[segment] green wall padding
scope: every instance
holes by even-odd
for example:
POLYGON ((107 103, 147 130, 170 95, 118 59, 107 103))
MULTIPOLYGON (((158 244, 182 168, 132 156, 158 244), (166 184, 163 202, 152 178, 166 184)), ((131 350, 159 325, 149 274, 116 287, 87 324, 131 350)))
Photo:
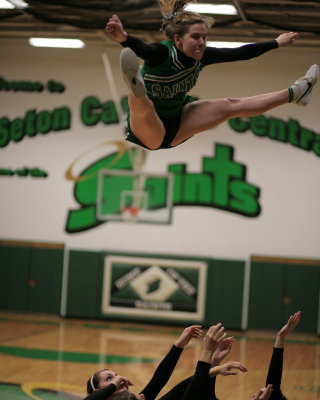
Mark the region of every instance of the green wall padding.
POLYGON ((320 267, 316 265, 310 265, 283 263, 253 261, 251 267, 249 314, 248 329, 277 330, 282 327, 290 315, 297 311, 302 311, 302 320, 296 329, 296 331, 317 333, 317 326, 319 299, 320 275, 320 267))
POLYGON ((241 329, 241 325, 243 298, 244 270, 246 264, 242 261, 224 260, 211 260, 209 267, 207 290, 206 313, 206 324, 211 325, 220 322, 228 329, 241 329))
POLYGON ((0 258, 1 262, 0 275, 0 309, 8 311, 28 311, 28 293, 29 289, 28 285, 29 265, 29 261, 30 249, 26 247, 12 246, 4 246, 0 245, 0 258))
POLYGON ((62 278, 63 260, 63 249, 31 248, 30 271, 30 275, 36 282, 35 286, 30 288, 29 293, 29 310, 36 312, 41 312, 58 314, 60 311, 62 278))
POLYGON ((0 245, 0 258, 1 262, 0 273, 0 309, 9 311, 36 312, 59 314, 60 307, 63 261, 63 248, 48 248, 31 246, 0 245))
MULTIPOLYGON (((197 323, 210 325, 221 321, 227 329, 241 329, 241 325, 243 294, 244 261, 213 260, 206 258, 182 257, 175 255, 169 255, 111 252, 113 253, 88 251, 72 250, 69 255, 69 270, 68 285, 67 308, 67 316, 78 317, 100 318, 104 319, 109 317, 101 314, 103 269, 104 258, 109 255, 118 256, 129 256, 147 258, 202 261, 208 263, 207 280, 207 288, 205 318, 197 323)), ((190 321, 175 320, 152 317, 115 315, 111 315, 109 319, 118 320, 137 321, 144 322, 153 321, 170 325, 182 325, 191 324, 190 321)), ((197 322, 192 321, 192 325, 197 322)))
POLYGON ((69 254, 69 269, 68 284, 67 307, 67 316, 99 318, 101 317, 101 300, 102 284, 103 260, 99 252, 81 251, 71 250, 69 254))

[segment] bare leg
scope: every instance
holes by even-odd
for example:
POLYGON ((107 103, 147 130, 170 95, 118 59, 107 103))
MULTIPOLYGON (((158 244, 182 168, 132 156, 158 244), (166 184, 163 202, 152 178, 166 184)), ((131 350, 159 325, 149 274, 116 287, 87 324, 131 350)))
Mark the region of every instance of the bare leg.
MULTIPOLYGON (((175 138, 170 144, 174 146, 179 144, 190 137, 196 134, 212 128, 231 118, 237 117, 258 115, 263 113, 268 110, 292 101, 298 104, 307 105, 309 101, 312 88, 317 81, 319 73, 319 67, 315 63, 307 72, 305 76, 294 82, 294 85, 287 89, 281 91, 244 98, 234 98, 215 100, 203 100, 187 104, 183 109, 180 127, 175 138)), ((121 51, 120 60, 121 68, 125 82, 129 89, 129 94, 130 122, 131 128, 135 135, 144 145, 150 149, 155 149, 159 148, 165 136, 165 128, 156 112, 152 102, 147 96, 144 82, 140 72, 139 64, 136 54, 129 48, 125 48, 121 51)))
POLYGON ((144 145, 150 149, 156 149, 160 146, 163 141, 165 134, 165 129, 161 121, 156 112, 153 104, 150 99, 146 96, 139 98, 134 96, 133 94, 129 93, 128 100, 129 98, 130 118, 130 124, 131 128, 135 135, 144 145))
POLYGON ((182 115, 180 129, 171 144, 174 146, 179 144, 190 137, 194 135, 213 128, 229 119, 237 117, 248 117, 258 115, 278 106, 288 103, 289 97, 289 92, 287 88, 281 91, 244 98, 230 98, 215 100, 201 100, 190 103, 185 106, 182 115))
POLYGON ((294 84, 287 89, 275 92, 243 98, 231 98, 216 100, 203 100, 187 104, 183 110, 180 128, 176 136, 171 144, 175 146, 192 136, 203 131, 213 128, 231 118, 240 117, 249 117, 261 114, 269 110, 289 102, 305 106, 307 105, 310 99, 312 88, 316 84, 319 74, 319 65, 313 64, 303 77, 295 81, 294 84))
POLYGON ((140 72, 140 67, 138 59, 134 52, 129 48, 125 48, 121 51, 120 58, 120 64, 124 80, 128 87, 129 91, 128 97, 130 113, 130 126, 134 134, 144 145, 150 149, 157 149, 161 144, 165 136, 165 129, 155 110, 154 106, 151 100, 147 97, 144 82, 140 72))

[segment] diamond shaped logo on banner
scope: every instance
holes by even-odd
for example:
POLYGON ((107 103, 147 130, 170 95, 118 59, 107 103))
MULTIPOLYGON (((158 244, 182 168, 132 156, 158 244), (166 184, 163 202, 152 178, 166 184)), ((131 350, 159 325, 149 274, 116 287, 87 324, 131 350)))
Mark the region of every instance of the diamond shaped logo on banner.
POLYGON ((153 265, 144 272, 130 282, 130 286, 134 289, 141 299, 147 301, 157 301, 161 302, 165 301, 175 292, 180 288, 177 283, 157 265, 153 265), (150 291, 150 286, 157 286, 155 290, 150 291))

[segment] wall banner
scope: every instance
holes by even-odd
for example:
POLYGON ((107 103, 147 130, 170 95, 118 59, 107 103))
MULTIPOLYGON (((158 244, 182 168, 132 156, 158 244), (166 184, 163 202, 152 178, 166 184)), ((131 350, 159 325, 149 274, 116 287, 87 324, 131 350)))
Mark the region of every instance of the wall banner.
POLYGON ((105 256, 102 301, 102 313, 106 315, 122 315, 180 320, 187 320, 200 321, 204 319, 206 287, 207 263, 201 261, 179 260, 123 256, 111 256, 105 256))

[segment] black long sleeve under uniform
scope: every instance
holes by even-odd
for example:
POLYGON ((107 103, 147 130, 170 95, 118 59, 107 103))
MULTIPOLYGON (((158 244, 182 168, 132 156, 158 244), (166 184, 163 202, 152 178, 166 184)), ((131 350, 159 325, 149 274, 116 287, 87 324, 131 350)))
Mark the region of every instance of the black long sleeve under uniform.
POLYGON ((215 387, 216 377, 210 378, 209 375, 210 364, 200 361, 198 361, 196 369, 194 375, 186 379, 179 383, 163 396, 158 400, 193 400, 197 399, 206 400, 218 400, 215 394, 215 387))
MULTIPOLYGON (((150 381, 140 393, 144 394, 146 400, 153 400, 157 397, 159 393, 168 381, 179 359, 183 349, 181 349, 173 345, 172 347, 156 369, 150 381)), ((105 400, 112 395, 116 391, 116 387, 113 383, 107 386, 107 387, 92 393, 83 400, 105 400)))
MULTIPOLYGON (((165 395, 158 400, 192 400, 196 399, 207 400, 218 400, 215 394, 215 378, 209 378, 208 376, 210 365, 199 360, 194 376, 187 379, 181 382, 165 395)), ((269 383, 273 385, 273 389, 270 400, 287 400, 285 396, 282 393, 280 388, 281 384, 283 364, 283 360, 284 348, 273 348, 273 351, 269 366, 266 382, 266 387, 269 383)))
MULTIPOLYGON (((237 48, 224 48, 206 47, 204 54, 205 62, 206 65, 225 62, 230 62, 244 60, 248 60, 252 58, 257 57, 272 49, 278 48, 278 44, 276 40, 248 44, 237 48)), ((160 64, 165 61, 168 56, 168 49, 163 43, 146 43, 134 36, 128 35, 127 40, 121 43, 122 46, 131 48, 137 56, 144 60, 149 66, 155 66, 160 64)), ((195 61, 194 59, 186 56, 181 51, 177 49, 178 59, 187 67, 193 64, 195 61)))
MULTIPOLYGON (((120 44, 124 47, 128 47, 135 52, 136 55, 144 60, 144 64, 141 71, 142 76, 145 84, 147 96, 153 103, 156 112, 163 124, 165 129, 165 136, 159 148, 169 148, 179 129, 181 120, 182 112, 186 104, 194 100, 188 93, 196 84, 200 71, 207 65, 218 63, 246 60, 259 56, 268 51, 278 47, 278 44, 276 40, 245 45, 238 48, 222 48, 206 47, 204 51, 203 57, 199 60, 187 56, 177 48, 171 40, 164 40, 159 43, 155 43, 147 44, 138 38, 128 35, 127 40, 120 44)), ((146 147, 135 135, 130 126, 130 111, 129 109, 127 121, 127 140, 141 146, 146 147)))
POLYGON ((283 364, 283 360, 284 348, 275 348, 274 346, 272 355, 269 366, 268 373, 266 381, 266 386, 271 383, 273 386, 273 390, 271 395, 270 400, 286 400, 286 397, 282 393, 280 388, 281 384, 283 364))
MULTIPOLYGON (((158 400, 194 400, 198 398, 202 400, 217 400, 214 393, 215 383, 215 378, 209 378, 209 374, 210 364, 199 361, 195 372, 194 376, 188 378, 179 383, 158 400)), ((155 400, 158 395, 168 381, 179 359, 182 352, 182 349, 172 346, 172 347, 156 369, 151 379, 145 387, 140 393, 144 394, 146 400, 155 400)), ((106 388, 93 392, 83 400, 105 400, 115 393, 117 387, 113 384, 109 384, 106 388)))
POLYGON ((144 394, 146 400, 154 400, 158 395, 160 391, 161 391, 168 381, 179 359, 183 349, 177 348, 176 346, 172 346, 172 347, 165 357, 161 362, 155 371, 151 379, 145 387, 140 393, 144 394))

